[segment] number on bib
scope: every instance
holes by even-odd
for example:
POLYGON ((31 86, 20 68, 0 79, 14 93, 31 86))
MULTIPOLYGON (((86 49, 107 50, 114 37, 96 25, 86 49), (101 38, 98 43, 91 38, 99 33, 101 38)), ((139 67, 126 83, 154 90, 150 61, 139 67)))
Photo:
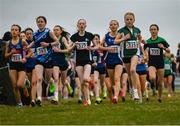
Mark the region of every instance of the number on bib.
POLYGON ((98 62, 99 63, 101 63, 101 57, 100 55, 98 62))
POLYGON ((39 47, 37 49, 37 54, 39 55, 43 55, 47 53, 47 48, 39 47))
POLYGON ((81 50, 87 48, 87 42, 76 42, 76 46, 78 50, 81 50))
POLYGON ((11 61, 14 62, 21 62, 22 60, 22 55, 20 54, 13 54, 11 58, 11 61))
POLYGON ((170 70, 171 69, 170 64, 165 64, 164 70, 165 69, 166 70, 170 70))
POLYGON ((97 62, 97 56, 93 56, 93 61, 96 62, 97 62))
POLYGON ((109 46, 113 48, 113 50, 109 53, 119 53, 119 51, 120 51, 118 46, 109 46))
POLYGON ((136 41, 127 41, 126 44, 126 49, 137 49, 138 47, 138 45, 136 41))
POLYGON ((160 55, 160 49, 158 48, 150 48, 150 55, 154 55, 155 56, 160 55))

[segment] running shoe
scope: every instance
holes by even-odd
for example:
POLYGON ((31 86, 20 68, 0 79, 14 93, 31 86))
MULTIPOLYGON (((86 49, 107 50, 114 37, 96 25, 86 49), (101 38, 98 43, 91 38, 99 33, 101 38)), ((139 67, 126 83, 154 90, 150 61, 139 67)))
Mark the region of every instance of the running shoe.
POLYGON ((96 104, 100 104, 102 101, 103 100, 99 97, 97 97, 95 102, 96 104))
POLYGON ((36 102, 36 103, 40 108, 42 105, 42 104, 41 100, 38 99, 36 102))
POLYGON ((88 106, 88 101, 86 100, 83 101, 83 106, 86 107, 88 106))
POLYGON ((83 102, 82 99, 78 99, 78 104, 81 104, 83 102))
POLYGON ((118 99, 115 95, 112 100, 113 105, 114 104, 117 104, 118 103, 118 99))
POLYGON ((122 102, 125 102, 125 97, 122 97, 122 102))
POLYGON ((160 103, 163 101, 159 98, 158 101, 160 103))
POLYGON ((58 105, 58 99, 55 98, 54 97, 51 101, 52 104, 57 105, 58 105))
POLYGON ((33 101, 31 101, 31 107, 35 107, 35 102, 33 101))
POLYGON ((22 108, 23 106, 23 104, 21 103, 19 103, 15 106, 18 108, 22 108))

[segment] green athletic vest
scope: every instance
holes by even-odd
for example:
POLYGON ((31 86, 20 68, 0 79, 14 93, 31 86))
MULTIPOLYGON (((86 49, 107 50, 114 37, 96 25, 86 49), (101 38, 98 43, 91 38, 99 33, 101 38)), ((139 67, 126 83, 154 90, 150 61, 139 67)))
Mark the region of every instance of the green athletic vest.
POLYGON ((150 37, 147 41, 148 44, 159 43, 163 43, 164 45, 164 43, 168 45, 169 46, 165 39, 161 37, 158 36, 156 40, 152 40, 150 37))
POLYGON ((123 41, 121 44, 121 53, 122 57, 132 57, 134 55, 138 55, 139 51, 139 46, 137 40, 137 35, 141 33, 141 31, 139 30, 140 29, 133 26, 132 29, 132 33, 126 26, 122 28, 118 31, 118 32, 124 35, 124 36, 128 34, 129 32, 131 36, 131 38, 126 41, 123 41))
POLYGON ((172 74, 172 62, 170 58, 164 57, 164 65, 165 63, 164 70, 164 75, 168 75, 172 74))

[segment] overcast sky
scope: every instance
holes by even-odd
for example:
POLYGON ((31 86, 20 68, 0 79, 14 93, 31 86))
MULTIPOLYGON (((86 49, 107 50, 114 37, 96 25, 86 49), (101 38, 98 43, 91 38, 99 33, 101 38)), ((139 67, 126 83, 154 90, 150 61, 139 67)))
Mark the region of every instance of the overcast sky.
POLYGON ((124 22, 123 17, 125 12, 130 11, 134 12, 136 17, 135 26, 139 27, 142 32, 142 36, 146 39, 150 38, 149 28, 150 24, 154 23, 158 24, 160 28, 159 35, 165 38, 169 43, 171 47, 169 48, 176 54, 177 45, 180 40, 180 0, 0 0, 0 37, 5 31, 10 30, 10 26, 15 23, 20 25, 24 29, 27 27, 32 27, 35 31, 37 28, 35 18, 40 15, 44 15, 48 21, 47 27, 52 29, 54 25, 58 24, 64 27, 68 31, 72 34, 76 31, 76 23, 79 18, 85 18, 87 21, 87 31, 94 33, 99 33, 102 38, 108 30, 109 21, 113 19, 117 19, 120 23, 120 27, 124 27, 124 22))

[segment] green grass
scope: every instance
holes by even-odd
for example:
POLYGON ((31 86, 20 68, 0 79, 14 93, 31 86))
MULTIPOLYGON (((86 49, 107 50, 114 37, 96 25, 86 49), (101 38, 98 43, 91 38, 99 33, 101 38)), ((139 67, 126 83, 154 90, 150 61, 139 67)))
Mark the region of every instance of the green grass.
POLYGON ((88 107, 83 107, 83 105, 77 104, 77 99, 61 100, 59 105, 52 105, 49 101, 45 101, 42 107, 36 107, 32 108, 28 107, 19 108, 12 106, 0 105, 0 124, 45 124, 67 124, 71 125, 76 124, 97 124, 95 125, 102 124, 115 124, 113 125, 120 124, 142 124, 140 125, 149 124, 173 124, 180 125, 180 90, 175 93, 172 99, 167 98, 167 94, 163 96, 163 102, 158 104, 156 97, 151 97, 150 102, 144 101, 141 105, 140 103, 136 103, 128 98, 125 103, 120 102, 116 105, 112 104, 107 100, 103 100, 102 104, 98 105, 94 105, 94 103, 88 107))

